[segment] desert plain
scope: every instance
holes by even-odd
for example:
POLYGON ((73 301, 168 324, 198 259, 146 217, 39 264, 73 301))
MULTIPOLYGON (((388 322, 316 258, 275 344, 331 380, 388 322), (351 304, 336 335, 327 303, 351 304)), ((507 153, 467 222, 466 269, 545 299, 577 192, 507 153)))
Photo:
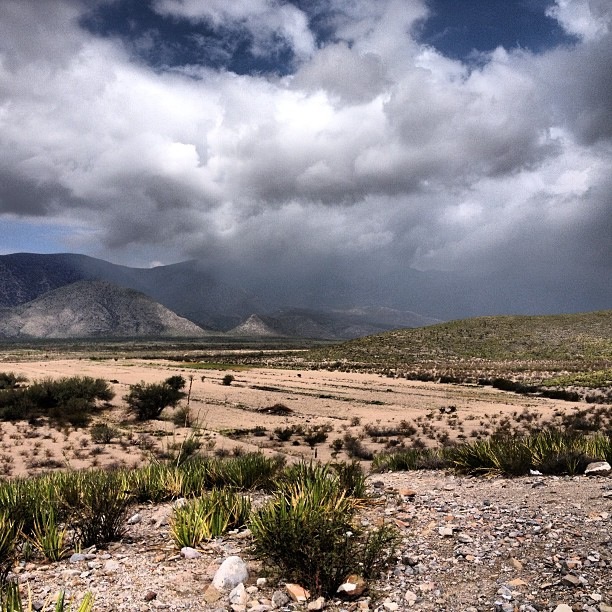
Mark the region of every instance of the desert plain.
POLYGON ((267 453, 282 453, 288 457, 348 460, 352 458, 343 440, 357 440, 362 451, 376 453, 399 446, 434 446, 486 437, 495 431, 515 429, 552 421, 585 409, 586 404, 517 394, 477 385, 411 381, 406 379, 365 373, 332 371, 324 369, 279 369, 267 367, 219 366, 159 359, 123 358, 66 358, 60 355, 39 359, 2 359, 0 369, 26 377, 28 381, 75 376, 88 376, 107 380, 115 394, 114 398, 97 412, 92 422, 109 424, 116 434, 110 442, 101 444, 92 439, 87 428, 55 427, 44 421, 33 424, 27 422, 1 423, 0 470, 4 476, 32 475, 50 469, 120 466, 135 467, 149 462, 152 458, 167 456, 189 438, 197 440, 201 453, 222 455, 257 450, 267 453), (129 412, 124 398, 132 384, 161 382, 174 374, 184 376, 189 394, 176 409, 165 409, 159 420, 137 422, 129 412), (190 424, 186 428, 175 415, 180 408, 189 410, 190 424), (309 445, 307 437, 321 431, 318 441, 309 445), (230 384, 223 384, 227 375, 234 377, 230 384))

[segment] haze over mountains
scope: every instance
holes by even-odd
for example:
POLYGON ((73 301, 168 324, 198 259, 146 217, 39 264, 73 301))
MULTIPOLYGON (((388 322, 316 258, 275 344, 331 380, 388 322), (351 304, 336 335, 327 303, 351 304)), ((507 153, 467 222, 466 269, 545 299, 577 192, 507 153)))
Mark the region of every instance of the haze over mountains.
MULTIPOLYGON (((0 257, 0 337, 43 337, 52 338, 118 336, 197 336, 209 333, 231 331, 233 335, 302 337, 315 338, 352 338, 399 327, 416 327, 436 322, 435 318, 384 307, 338 308, 278 308, 286 305, 278 302, 273 310, 274 296, 267 295, 265 300, 244 289, 219 280, 194 261, 146 269, 121 266, 87 256, 72 254, 54 254, 48 255, 20 253, 0 257)), ((298 295, 298 302, 309 302, 298 295)))

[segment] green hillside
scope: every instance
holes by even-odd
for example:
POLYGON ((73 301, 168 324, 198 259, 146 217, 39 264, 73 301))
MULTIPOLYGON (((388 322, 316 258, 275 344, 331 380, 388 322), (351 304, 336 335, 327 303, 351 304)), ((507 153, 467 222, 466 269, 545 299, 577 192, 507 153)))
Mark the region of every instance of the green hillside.
POLYGON ((540 316, 507 316, 485 317, 448 322, 423 328, 397 330, 379 335, 366 337, 330 347, 310 351, 309 360, 326 366, 387 372, 390 369, 401 369, 413 374, 432 372, 469 381, 480 376, 502 376, 547 380, 553 377, 603 373, 602 381, 606 381, 608 371, 612 366, 612 310, 589 313, 540 316))

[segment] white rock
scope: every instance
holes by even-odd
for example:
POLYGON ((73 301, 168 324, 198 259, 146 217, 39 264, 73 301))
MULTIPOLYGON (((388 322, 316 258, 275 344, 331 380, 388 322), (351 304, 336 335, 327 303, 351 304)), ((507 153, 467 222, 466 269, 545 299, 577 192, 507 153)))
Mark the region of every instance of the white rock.
POLYGON ((104 571, 111 572, 115 572, 119 570, 121 566, 120 565, 116 560, 107 560, 104 565, 104 571))
POLYGON ((560 604, 555 608, 554 612, 573 612, 573 608, 568 605, 564 604, 560 604))
POLYGON ((140 523, 142 519, 142 516, 138 513, 136 513, 129 518, 127 522, 128 524, 132 525, 140 523))
POLYGON ((231 590, 239 584, 248 581, 248 570, 244 561, 239 556, 231 556, 225 559, 215 574, 212 583, 217 589, 224 590, 231 590))
POLYGON ((247 593, 243 583, 241 582, 235 587, 231 590, 229 596, 229 600, 231 604, 235 605, 246 606, 248 599, 247 593))
POLYGON ((587 466, 584 473, 588 476, 609 476, 612 472, 612 466, 606 461, 600 461, 591 463, 587 466))
POLYGON ((180 552, 181 556, 182 556, 187 559, 196 559, 201 557, 202 556, 200 552, 199 552, 193 548, 189 547, 183 547, 180 552))
POLYGON ((309 603, 308 604, 307 609, 310 611, 320 611, 324 609, 325 605, 325 601, 324 597, 320 597, 315 600, 309 603))

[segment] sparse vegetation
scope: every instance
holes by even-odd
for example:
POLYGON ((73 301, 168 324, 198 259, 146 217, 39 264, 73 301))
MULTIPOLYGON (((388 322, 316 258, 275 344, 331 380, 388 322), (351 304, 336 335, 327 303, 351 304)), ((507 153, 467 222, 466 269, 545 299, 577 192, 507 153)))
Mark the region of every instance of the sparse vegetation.
POLYGON ((59 379, 45 379, 33 382, 30 386, 23 386, 5 381, 14 379, 14 375, 1 374, 6 386, 0 390, 0 420, 10 421, 27 420, 33 422, 42 417, 46 417, 58 423, 68 423, 75 426, 83 426, 87 424, 93 411, 97 408, 99 402, 108 402, 115 396, 105 380, 78 376, 59 379))
POLYGON ((168 407, 174 407, 187 395, 181 390, 185 387, 186 381, 182 376, 173 376, 160 383, 152 383, 148 384, 143 382, 130 386, 129 393, 124 397, 129 409, 135 416, 137 420, 144 421, 158 418, 164 409, 168 407))

